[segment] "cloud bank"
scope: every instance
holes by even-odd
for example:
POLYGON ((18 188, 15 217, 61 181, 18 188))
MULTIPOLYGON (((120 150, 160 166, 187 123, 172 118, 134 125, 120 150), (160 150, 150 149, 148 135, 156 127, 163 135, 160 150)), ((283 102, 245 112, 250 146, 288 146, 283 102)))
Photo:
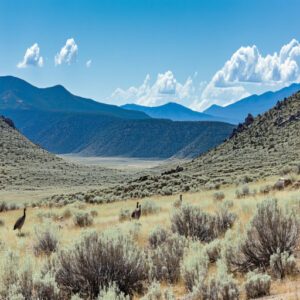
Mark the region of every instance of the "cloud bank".
POLYGON ((36 43, 26 50, 23 60, 17 64, 17 67, 20 68, 26 68, 30 66, 37 67, 42 67, 44 62, 42 56, 40 56, 40 49, 37 43, 36 43))
POLYGON ((69 65, 73 62, 74 62, 77 56, 78 51, 78 47, 73 38, 71 38, 66 41, 65 45, 61 48, 60 52, 56 54, 55 59, 55 65, 60 65, 64 63, 68 64, 69 65))
POLYGON ((158 74, 154 83, 151 83, 151 79, 149 74, 147 75, 142 84, 138 87, 133 86, 125 90, 120 88, 116 89, 112 94, 107 100, 117 104, 132 103, 149 106, 153 106, 165 104, 167 102, 179 102, 183 104, 188 105, 200 91, 201 87, 196 85, 193 81, 196 77, 195 75, 192 77, 188 77, 184 83, 179 83, 172 72, 173 71, 167 71, 164 73, 158 74))
POLYGON ((151 84, 149 75, 147 75, 142 85, 138 87, 131 87, 124 90, 119 88, 115 90, 109 99, 115 104, 134 103, 152 106, 160 105, 170 101, 176 101, 195 109, 201 111, 213 104, 223 105, 222 106, 230 104, 253 93, 262 93, 268 90, 274 90, 279 89, 292 83, 300 81, 300 44, 295 38, 287 44, 282 46, 279 52, 263 56, 256 45, 239 48, 224 65, 220 70, 219 69, 208 83, 197 81, 196 76, 188 77, 186 81, 182 83, 177 81, 171 70, 158 75, 155 82, 151 84))

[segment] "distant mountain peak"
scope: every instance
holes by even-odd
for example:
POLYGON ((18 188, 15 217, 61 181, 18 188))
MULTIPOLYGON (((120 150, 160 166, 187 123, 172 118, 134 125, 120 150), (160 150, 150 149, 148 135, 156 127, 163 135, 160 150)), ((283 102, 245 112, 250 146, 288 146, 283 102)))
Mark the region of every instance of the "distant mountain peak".
POLYGON ((175 102, 166 102, 168 103, 158 106, 144 106, 136 104, 126 104, 120 107, 127 109, 141 111, 153 118, 160 119, 169 119, 175 121, 215 121, 226 122, 227 120, 223 118, 212 116, 211 115, 195 111, 179 103, 175 102))
POLYGON ((146 113, 123 109, 115 105, 104 104, 93 100, 74 95, 61 85, 57 85, 50 87, 40 88, 34 86, 22 79, 11 76, 0 76, 0 110, 22 110, 26 109, 48 111, 86 113, 101 114, 108 115, 114 117, 128 119, 146 119, 151 118, 145 114, 146 113))
POLYGON ((232 124, 237 124, 243 121, 249 112, 255 116, 256 116, 265 112, 274 106, 278 101, 283 99, 292 95, 300 90, 300 83, 294 83, 289 86, 281 89, 277 91, 268 91, 260 95, 255 94, 242 99, 232 104, 228 105, 224 107, 214 104, 203 112, 213 116, 222 117, 230 121, 232 124))

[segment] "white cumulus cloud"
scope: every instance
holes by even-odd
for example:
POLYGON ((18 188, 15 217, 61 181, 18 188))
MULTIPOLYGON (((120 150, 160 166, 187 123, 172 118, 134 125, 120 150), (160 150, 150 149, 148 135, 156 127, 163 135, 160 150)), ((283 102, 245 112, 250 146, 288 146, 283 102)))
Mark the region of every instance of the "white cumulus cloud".
POLYGON ((282 46, 279 51, 263 56, 256 45, 239 48, 224 65, 220 70, 218 70, 208 83, 204 82, 199 82, 196 75, 188 77, 185 82, 180 83, 175 77, 171 70, 161 74, 158 74, 156 79, 152 84, 148 74, 143 83, 138 87, 133 86, 125 90, 120 88, 115 90, 108 100, 116 104, 133 103, 150 106, 160 105, 170 101, 178 102, 191 108, 200 111, 204 110, 213 104, 217 104, 222 106, 226 106, 252 94, 260 94, 270 90, 274 91, 289 85, 294 82, 300 82, 300 44, 295 38, 287 44, 282 46))
POLYGON ((36 43, 26 50, 23 60, 17 64, 17 67, 20 68, 25 68, 30 66, 34 66, 41 67, 43 66, 43 58, 44 57, 40 56, 40 49, 37 43, 36 43))
POLYGON ((188 105, 195 101, 195 97, 200 90, 201 87, 196 88, 193 82, 194 78, 188 77, 185 82, 182 83, 178 82, 174 75, 171 71, 167 71, 164 73, 158 74, 156 79, 153 84, 151 81, 150 75, 147 75, 142 84, 138 87, 132 87, 125 89, 117 88, 107 100, 116 104, 134 103, 142 105, 151 106, 155 106, 164 104, 168 102, 179 102, 183 104, 188 105))
POLYGON ((260 52, 256 45, 246 47, 242 47, 237 50, 225 64, 213 77, 204 90, 201 96, 193 105, 194 109, 202 110, 213 104, 223 105, 227 105, 253 93, 263 92, 269 90, 279 89, 292 83, 300 81, 300 44, 295 38, 287 44, 283 46, 277 54, 277 52, 263 56, 260 52))
POLYGON ((78 47, 73 38, 71 38, 66 41, 65 45, 61 48, 60 52, 56 54, 55 59, 55 65, 60 65, 63 63, 65 63, 69 65, 73 62, 75 61, 78 51, 78 47))

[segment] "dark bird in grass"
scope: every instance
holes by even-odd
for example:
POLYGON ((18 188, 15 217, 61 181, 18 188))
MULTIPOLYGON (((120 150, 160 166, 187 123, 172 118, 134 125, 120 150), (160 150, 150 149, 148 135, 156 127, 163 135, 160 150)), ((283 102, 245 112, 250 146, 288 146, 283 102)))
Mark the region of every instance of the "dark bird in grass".
POLYGON ((14 230, 18 229, 19 231, 19 233, 22 228, 24 224, 26 217, 26 208, 24 208, 24 211, 23 216, 20 217, 16 222, 14 226, 14 230))
POLYGON ((132 218, 133 219, 137 219, 138 221, 141 215, 141 204, 140 206, 139 202, 137 202, 135 210, 133 211, 131 216, 132 218))
POLYGON ((135 210, 132 212, 131 217, 131 218, 135 218, 135 214, 139 206, 139 202, 137 202, 135 210))

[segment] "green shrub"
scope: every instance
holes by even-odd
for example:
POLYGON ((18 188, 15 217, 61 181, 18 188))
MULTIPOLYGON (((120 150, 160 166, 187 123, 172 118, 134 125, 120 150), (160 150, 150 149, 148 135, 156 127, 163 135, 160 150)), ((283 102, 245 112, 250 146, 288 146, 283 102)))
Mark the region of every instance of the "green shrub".
POLYGON ((52 253, 57 251, 58 247, 58 239, 57 228, 49 224, 48 224, 42 227, 36 228, 35 229, 35 241, 33 246, 34 254, 37 256, 44 254, 45 255, 49 255, 52 253))
POLYGON ((164 280, 173 283, 178 281, 180 277, 180 265, 187 242, 185 238, 176 234, 173 234, 169 236, 168 235, 167 239, 155 248, 153 249, 149 249, 148 254, 150 262, 150 275, 151 279, 164 280))
POLYGON ((85 212, 78 212, 74 215, 73 220, 75 225, 80 227, 84 227, 91 226, 93 223, 93 219, 91 215, 89 213, 85 212))
POLYGON ((108 287, 113 281, 120 291, 127 295, 142 291, 144 283, 148 276, 148 266, 144 252, 137 246, 129 236, 125 235, 118 231, 114 230, 100 234, 93 232, 87 234, 69 250, 62 251, 58 256, 59 265, 56 274, 56 280, 62 288, 72 294, 86 295, 89 297, 98 297, 99 291, 108 287))
POLYGON ((130 298, 128 295, 126 296, 119 290, 115 283, 113 284, 109 284, 109 286, 104 288, 105 289, 101 290, 97 299, 98 300, 130 300, 130 298))
POLYGON ((119 220, 120 222, 128 220, 132 219, 131 218, 131 214, 132 212, 128 209, 121 208, 119 215, 119 220))
POLYGON ((220 259, 217 263, 217 273, 206 281, 202 281, 198 284, 193 287, 193 291, 184 299, 193 300, 239 300, 239 293, 238 284, 233 278, 232 274, 228 273, 226 266, 220 259))
POLYGON ((214 223, 214 218, 210 215, 202 211, 199 207, 188 204, 183 204, 179 209, 175 210, 171 218, 171 224, 173 232, 175 232, 186 237, 191 237, 197 239, 201 241, 208 242, 215 238, 214 223))
POLYGON ((165 229, 160 226, 157 226, 151 231, 150 232, 148 240, 149 242, 150 247, 154 249, 156 248, 166 241, 167 237, 170 234, 165 229))
POLYGON ((224 193, 220 191, 221 192, 215 192, 213 195, 214 202, 215 201, 221 201, 225 198, 225 194, 224 193))
POLYGON ((161 288, 160 284, 157 282, 152 282, 148 289, 148 290, 147 294, 143 297, 142 296, 141 300, 175 300, 175 297, 172 290, 170 289, 166 289, 164 292, 161 288))
POLYGON ((141 207, 142 211, 142 214, 145 215, 154 214, 158 213, 161 209, 153 200, 144 200, 141 207))
POLYGON ((226 201, 216 213, 215 216, 202 211, 199 207, 190 205, 191 204, 185 204, 180 207, 180 209, 176 209, 171 218, 171 225, 173 232, 175 232, 186 237, 190 237, 204 242, 209 242, 213 240, 223 233, 232 226, 237 216, 228 210, 228 205, 231 203, 226 201))
POLYGON ((247 299, 257 298, 269 295, 270 294, 271 278, 269 275, 256 273, 257 272, 249 272, 246 277, 246 281, 244 286, 246 294, 247 299))
POLYGON ((256 213, 252 219, 244 237, 242 239, 236 246, 230 245, 229 246, 226 251, 226 255, 228 262, 232 268, 240 271, 245 272, 259 268, 267 268, 270 264, 270 259, 273 254, 287 252, 289 255, 293 253, 298 241, 300 230, 299 222, 295 214, 288 209, 284 210, 278 206, 277 200, 270 199, 263 202, 258 205, 256 213))
POLYGON ((278 251, 272 255, 271 254, 270 261, 270 265, 271 273, 276 277, 281 279, 288 275, 292 275, 296 273, 297 271, 297 265, 296 260, 294 256, 285 251, 285 252, 280 253, 279 248, 278 251))
POLYGON ((189 254, 184 257, 181 267, 181 273, 185 286, 187 290, 192 291, 194 286, 199 284, 204 281, 207 274, 208 269, 209 259, 207 254, 205 250, 200 248, 200 245, 195 245, 193 249, 189 250, 189 254))
POLYGON ((54 277, 49 273, 46 273, 45 276, 37 275, 34 279, 33 283, 34 293, 34 298, 32 299, 40 300, 38 299, 49 300, 59 300, 61 299, 60 295, 60 291, 54 277))
POLYGON ((205 246, 204 248, 209 258, 210 262, 216 262, 221 256, 222 242, 220 239, 216 239, 206 245, 205 246))

